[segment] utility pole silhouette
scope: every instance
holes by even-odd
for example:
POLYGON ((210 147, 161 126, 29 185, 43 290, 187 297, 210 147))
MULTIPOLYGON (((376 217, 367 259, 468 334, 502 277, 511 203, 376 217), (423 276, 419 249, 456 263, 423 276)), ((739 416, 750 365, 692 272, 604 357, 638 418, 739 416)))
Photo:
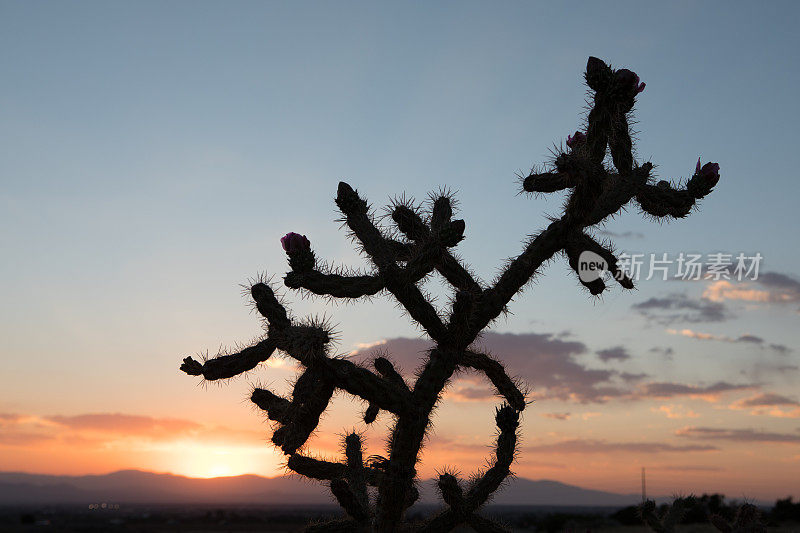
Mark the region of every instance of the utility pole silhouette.
POLYGON ((647 500, 646 493, 646 486, 645 467, 641 467, 641 490, 642 500, 643 504, 647 500))

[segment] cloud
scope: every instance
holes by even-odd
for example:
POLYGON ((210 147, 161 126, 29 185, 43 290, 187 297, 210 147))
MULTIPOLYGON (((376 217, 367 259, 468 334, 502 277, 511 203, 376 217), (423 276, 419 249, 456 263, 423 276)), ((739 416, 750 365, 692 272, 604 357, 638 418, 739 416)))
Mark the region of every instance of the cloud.
POLYGON ((800 418, 800 403, 790 398, 772 393, 763 393, 747 398, 741 399, 731 404, 729 408, 737 410, 745 410, 750 409, 750 414, 760 416, 769 416, 779 418, 800 418), (789 407, 792 409, 786 409, 782 407, 789 407))
POLYGON ((564 412, 560 413, 546 413, 540 414, 540 416, 556 420, 569 420, 572 415, 568 412, 564 412))
MULTIPOLYGON (((577 356, 587 353, 589 349, 582 342, 567 340, 553 334, 526 333, 522 334, 487 332, 476 349, 493 353, 502 361, 510 375, 521 376, 533 389, 533 396, 537 399, 553 399, 577 401, 582 403, 606 401, 610 398, 623 396, 627 393, 613 382, 618 372, 604 369, 592 369, 577 361, 577 356)), ((405 371, 418 367, 431 344, 424 339, 393 338, 380 345, 380 350, 405 371)), ((355 350, 352 356, 364 362, 375 353, 368 350, 355 350)), ((481 394, 476 390, 467 390, 463 393, 472 400, 477 399, 481 394)), ((455 387, 451 394, 459 396, 462 390, 455 387)), ((487 399, 494 394, 486 387, 485 394, 487 399)))
POLYGON ((147 436, 157 438, 162 438, 168 436, 180 436, 201 429, 202 425, 192 421, 168 418, 155 418, 147 416, 132 415, 116 413, 95 413, 72 416, 56 416, 44 417, 49 421, 74 430, 86 430, 97 432, 126 435, 147 436))
POLYGON ((782 289, 787 292, 797 295, 800 300, 800 282, 785 274, 774 272, 765 272, 760 275, 756 282, 769 288, 782 289))
POLYGON ((637 373, 621 372, 619 375, 621 379, 628 383, 638 381, 650 376, 649 374, 643 373, 637 373))
POLYGON ((664 359, 668 360, 672 360, 674 353, 674 349, 670 347, 663 348, 661 347, 654 347, 649 350, 649 352, 654 353, 661 355, 664 359))
POLYGON ((791 434, 766 432, 750 429, 727 429, 689 426, 676 431, 676 435, 683 437, 687 437, 697 439, 703 439, 724 440, 740 442, 762 442, 785 443, 800 444, 800 434, 791 434))
POLYGON ((670 471, 685 472, 717 472, 725 470, 718 467, 695 465, 666 465, 662 466, 648 467, 648 470, 670 471))
POLYGON ((680 453, 714 451, 719 449, 709 445, 675 445, 659 442, 612 442, 596 439, 572 439, 550 444, 527 446, 522 449, 526 452, 539 453, 566 453, 585 454, 630 453, 680 453))
POLYGON ((800 403, 787 397, 771 393, 763 393, 747 398, 738 400, 731 405, 732 408, 737 409, 743 409, 755 407, 780 406, 783 405, 796 406, 800 406, 800 403))
POLYGON ((691 385, 669 382, 652 382, 641 385, 638 391, 639 396, 663 399, 678 396, 689 396, 695 398, 704 399, 708 401, 716 401, 721 394, 728 392, 746 390, 755 388, 756 384, 736 384, 720 381, 707 386, 699 385, 691 385))
POLYGON ((623 346, 616 346, 614 347, 597 351, 597 355, 603 362, 607 362, 611 360, 618 360, 623 361, 631 358, 631 356, 623 346))
POLYGON ((800 282, 785 274, 774 272, 764 272, 755 280, 732 283, 731 281, 723 280, 715 281, 708 286, 703 293, 703 297, 711 301, 718 302, 729 300, 734 300, 757 303, 782 304, 800 302, 800 282))
POLYGON ((69 416, 57 415, 43 417, 35 415, 1 415, 0 420, 0 446, 29 446, 50 442, 56 442, 63 445, 85 447, 108 446, 125 442, 125 446, 130 446, 132 442, 145 443, 158 443, 192 440, 206 444, 215 443, 226 445, 259 444, 264 441, 261 432, 206 425, 185 419, 165 418, 115 413, 90 413, 69 416))
POLYGON ((4 431, 0 432, 0 446, 28 447, 34 445, 53 440, 53 436, 41 433, 12 430, 8 431, 4 429, 4 431))
MULTIPOLYGON (((649 374, 605 369, 593 369, 577 359, 589 351, 582 342, 565 340, 563 335, 529 333, 525 334, 499 333, 490 332, 483 336, 481 349, 494 353, 504 364, 508 373, 519 377, 532 388, 531 398, 538 400, 556 400, 583 403, 602 403, 614 399, 641 400, 670 398, 684 395, 716 402, 723 393, 757 388, 755 384, 749 383, 740 384, 719 382, 708 385, 661 382, 641 383, 649 374)), ((398 368, 406 370, 417 367, 431 344, 423 339, 396 338, 376 343, 380 352, 398 363, 398 368)), ((451 384, 447 391, 448 398, 460 401, 492 401, 496 395, 494 389, 477 374, 464 373, 451 384)), ((625 361, 628 351, 621 345, 596 352, 602 357, 603 353, 607 359, 625 361)), ((375 350, 354 350, 353 356, 364 363, 375 356, 375 350)), ((658 349, 663 353, 671 353, 671 349, 658 349)))
POLYGON ((689 329, 667 329, 666 332, 673 335, 683 336, 700 340, 710 340, 731 343, 743 343, 771 349, 781 354, 791 353, 791 349, 784 345, 773 343, 767 343, 763 338, 750 334, 744 334, 737 337, 730 337, 722 335, 717 335, 699 332, 689 329))
POLYGON ((700 415, 694 412, 690 409, 686 409, 681 405, 663 405, 657 408, 651 408, 651 411, 663 413, 668 418, 673 419, 694 418, 698 418, 700 415))
POLYGON ((674 293, 660 298, 652 297, 631 307, 637 311, 649 321, 663 325, 668 325, 678 322, 721 322, 732 317, 723 303, 703 299, 699 300, 690 299, 685 293, 674 293))

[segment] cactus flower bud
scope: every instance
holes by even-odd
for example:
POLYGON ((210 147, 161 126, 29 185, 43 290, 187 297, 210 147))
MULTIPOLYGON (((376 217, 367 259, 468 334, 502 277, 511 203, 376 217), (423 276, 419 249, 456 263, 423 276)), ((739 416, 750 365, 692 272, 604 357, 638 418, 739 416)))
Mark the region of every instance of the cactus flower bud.
POLYGON ((568 135, 566 143, 569 148, 573 149, 582 144, 586 142, 587 137, 583 132, 577 131, 573 136, 568 135))
POLYGON ((695 174, 703 178, 708 184, 711 187, 715 186, 718 182, 720 177, 719 172, 720 167, 718 163, 713 163, 709 162, 701 167, 700 158, 698 158, 695 171, 695 174))
POLYGON ((289 254, 295 253, 297 252, 310 250, 310 242, 305 235, 301 235, 293 232, 290 232, 280 239, 283 249, 289 254))
POLYGON ((638 75, 628 69, 621 69, 615 73, 618 81, 622 87, 630 87, 635 94, 641 93, 645 88, 646 84, 643 82, 640 83, 640 79, 638 75))

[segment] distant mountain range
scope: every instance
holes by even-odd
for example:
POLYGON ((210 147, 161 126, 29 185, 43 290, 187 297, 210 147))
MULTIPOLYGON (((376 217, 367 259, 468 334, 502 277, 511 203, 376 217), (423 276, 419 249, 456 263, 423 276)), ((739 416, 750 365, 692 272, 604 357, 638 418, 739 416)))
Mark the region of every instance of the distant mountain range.
MULTIPOLYGON (((254 475, 203 479, 133 470, 125 470, 103 475, 73 476, 60 476, 19 473, 0 473, 0 505, 45 504, 133 503, 144 504, 249 504, 316 505, 332 504, 333 500, 326 486, 296 477, 265 478, 254 475)), ((492 501, 497 505, 574 506, 625 506, 637 503, 640 497, 634 493, 625 495, 586 489, 553 481, 515 478, 492 501)), ((421 484, 420 503, 438 503, 434 483, 431 479, 421 484)))

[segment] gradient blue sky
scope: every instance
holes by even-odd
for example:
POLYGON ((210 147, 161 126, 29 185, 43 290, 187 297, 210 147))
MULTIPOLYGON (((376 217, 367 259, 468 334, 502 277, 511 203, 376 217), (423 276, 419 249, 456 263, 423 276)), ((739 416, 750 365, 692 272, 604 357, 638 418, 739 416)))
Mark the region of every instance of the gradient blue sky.
MULTIPOLYGON (((353 265, 363 264, 333 219, 336 183, 346 179, 379 207, 400 192, 423 200, 427 192, 445 186, 457 191, 468 234, 459 251, 485 280, 561 207, 562 195, 539 200, 519 195, 515 172, 526 172, 581 125, 585 91, 581 73, 590 54, 636 71, 648 85, 636 107, 639 161, 653 160, 661 178, 688 178, 698 156, 721 164, 722 181, 698 213, 683 221, 661 225, 643 219, 634 209, 610 223, 607 230, 642 234, 614 239, 618 249, 630 252, 762 253, 762 270, 798 279, 797 212, 798 34, 797 2, 637 2, 491 3, 50 2, 0 2, 0 251, 0 350, 0 411, 28 417, 4 430, 27 435, 54 424, 53 417, 105 413, 188 420, 211 426, 252 429, 260 417, 242 406, 245 382, 203 390, 176 369, 182 356, 253 338, 260 330, 237 285, 262 272, 281 274, 287 267, 277 239, 289 230, 307 234, 320 257, 353 265)), ((514 314, 494 327, 500 333, 565 333, 588 348, 575 359, 586 368, 612 368, 592 353, 621 344, 631 356, 617 370, 650 374, 649 380, 703 386, 719 381, 752 385, 747 391, 709 401, 687 398, 589 402, 541 400, 541 412, 571 412, 568 422, 529 415, 525 427, 533 445, 574 440, 614 442, 676 440, 699 427, 799 436, 800 418, 728 408, 749 395, 775 394, 797 402, 798 371, 775 369, 798 365, 798 291, 790 284, 772 288, 749 284, 743 290, 789 290, 782 304, 722 296, 727 318, 706 323, 653 321, 631 307, 652 298, 680 293, 699 305, 709 304, 709 283, 642 282, 634 295, 615 289, 598 302, 587 298, 560 259, 511 307, 514 314), (723 340, 707 341, 668 333, 667 328, 712 334, 723 340), (698 414, 687 421, 660 415, 668 405, 698 414), (733 341, 746 333, 765 339, 761 347, 733 341), (674 349, 671 359, 649 351, 655 347, 674 349), (785 345, 786 353, 762 346, 785 345)), ((707 479, 710 468, 724 479, 719 489, 749 487, 730 471, 749 451, 735 446, 778 446, 748 470, 770 498, 768 473, 800 469, 800 443, 789 438, 779 442, 716 437, 715 458, 663 459, 707 479)), ((327 312, 339 326, 343 353, 366 343, 418 334, 389 301, 334 308, 297 297, 292 309, 299 315, 327 312)), ((611 453, 602 460, 572 457, 563 469, 541 470, 533 453, 521 456, 520 473, 615 489, 628 487, 607 477, 623 460, 611 453)), ((74 473, 132 466, 206 475, 213 472, 140 457, 117 443, 118 459, 92 464, 72 448, 74 473)), ((58 470, 10 440, 0 469, 58 470)), ((488 432, 443 420, 441 434, 455 442, 488 432)), ((491 405, 455 401, 448 409, 490 417, 491 405)), ((257 378, 283 387, 291 372, 275 367, 257 378)), ((351 407, 327 419, 335 431, 355 422, 351 407)), ((265 454, 250 471, 270 475, 277 459, 265 454)))

